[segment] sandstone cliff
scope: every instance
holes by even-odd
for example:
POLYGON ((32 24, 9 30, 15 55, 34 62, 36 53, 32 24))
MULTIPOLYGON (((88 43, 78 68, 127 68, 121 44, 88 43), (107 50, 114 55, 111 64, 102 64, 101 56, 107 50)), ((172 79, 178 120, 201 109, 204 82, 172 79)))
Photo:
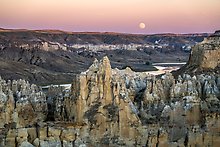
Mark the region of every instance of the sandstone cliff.
POLYGON ((206 39, 204 39, 204 41, 198 44, 192 49, 190 57, 185 70, 188 71, 192 72, 196 72, 207 71, 212 70, 212 71, 216 69, 217 71, 219 70, 220 62, 220 36, 219 31, 216 31, 215 33, 206 39))

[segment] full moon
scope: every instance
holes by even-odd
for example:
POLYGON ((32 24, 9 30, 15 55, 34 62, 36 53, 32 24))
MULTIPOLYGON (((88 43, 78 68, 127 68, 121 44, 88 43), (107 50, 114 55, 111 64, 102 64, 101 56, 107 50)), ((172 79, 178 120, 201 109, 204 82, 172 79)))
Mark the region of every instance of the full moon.
POLYGON ((144 23, 140 23, 139 26, 140 29, 144 29, 145 28, 145 24, 144 23))

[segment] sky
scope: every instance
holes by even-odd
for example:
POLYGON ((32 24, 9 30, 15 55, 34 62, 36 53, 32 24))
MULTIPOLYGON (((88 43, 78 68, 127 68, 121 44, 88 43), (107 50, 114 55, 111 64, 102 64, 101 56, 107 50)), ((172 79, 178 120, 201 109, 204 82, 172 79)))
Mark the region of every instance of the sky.
POLYGON ((220 0, 0 0, 0 28, 27 29, 52 29, 69 31, 74 32, 109 32, 136 33, 148 34, 161 33, 190 33, 213 32, 220 29, 220 0), (143 29, 138 27, 141 22, 147 26, 143 29))

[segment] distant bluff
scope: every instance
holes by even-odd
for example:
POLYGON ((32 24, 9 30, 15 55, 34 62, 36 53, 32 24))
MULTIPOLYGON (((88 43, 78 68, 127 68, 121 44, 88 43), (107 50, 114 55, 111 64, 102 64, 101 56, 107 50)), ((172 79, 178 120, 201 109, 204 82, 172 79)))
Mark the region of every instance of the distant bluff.
POLYGON ((186 65, 182 70, 189 72, 195 73, 196 72, 201 72, 210 71, 219 72, 220 64, 220 30, 219 30, 214 33, 214 34, 207 38, 206 38, 200 43, 194 46, 191 52, 188 63, 186 65))
POLYGON ((218 31, 214 31, 216 32, 212 35, 210 36, 215 37, 215 36, 218 37, 220 36, 220 30, 216 30, 218 31))

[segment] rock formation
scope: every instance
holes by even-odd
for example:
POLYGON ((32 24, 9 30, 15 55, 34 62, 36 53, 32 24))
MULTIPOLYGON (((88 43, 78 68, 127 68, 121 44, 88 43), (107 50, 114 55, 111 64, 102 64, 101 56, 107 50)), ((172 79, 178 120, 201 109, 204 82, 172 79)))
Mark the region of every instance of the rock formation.
POLYGON ((66 90, 61 87, 50 87, 47 92, 43 93, 36 85, 31 85, 27 82, 23 80, 13 81, 5 81, 0 78, 0 146, 15 147, 19 146, 24 147, 28 146, 41 147, 58 146, 62 147, 85 146, 218 146, 220 142, 220 76, 217 69, 219 65, 219 56, 213 55, 212 51, 219 52, 219 43, 218 36, 209 37, 207 41, 211 48, 206 49, 207 43, 202 43, 194 48, 190 59, 186 67, 188 73, 182 73, 176 79, 170 72, 158 77, 143 73, 134 72, 128 68, 122 70, 112 69, 108 58, 104 57, 101 61, 95 60, 88 70, 74 77, 71 90, 66 90), (203 70, 209 69, 209 72, 188 74, 190 69, 203 70))
POLYGON ((32 85, 27 82, 23 80, 14 81, 16 80, 6 82, 6 81, 0 78, 0 135, 0 140, 1 144, 0 146, 15 146, 17 141, 18 142, 20 143, 24 140, 19 140, 19 137, 23 138, 24 137, 28 137, 28 133, 26 128, 29 128, 30 128, 30 132, 33 132, 35 128, 31 128, 30 127, 34 126, 38 123, 40 123, 46 120, 48 108, 47 107, 46 97, 44 93, 40 91, 36 85, 32 85))
POLYGON ((104 57, 100 63, 96 60, 94 62, 92 66, 90 66, 89 70, 83 73, 77 77, 72 87, 73 99, 75 99, 75 102, 73 106, 75 108, 74 115, 74 121, 80 124, 85 124, 92 130, 87 133, 93 140, 97 140, 99 144, 101 143, 109 145, 114 143, 115 141, 111 139, 120 140, 116 143, 123 144, 126 142, 132 145, 140 142, 140 133, 138 130, 141 125, 140 120, 137 115, 136 109, 131 100, 126 89, 126 86, 121 77, 114 73, 111 68, 110 63, 107 57, 104 57))
POLYGON ((186 69, 194 72, 210 70, 219 69, 220 59, 220 36, 219 31, 216 31, 215 33, 208 38, 206 39, 204 39, 204 41, 196 45, 192 50, 189 61, 188 61, 186 69))

